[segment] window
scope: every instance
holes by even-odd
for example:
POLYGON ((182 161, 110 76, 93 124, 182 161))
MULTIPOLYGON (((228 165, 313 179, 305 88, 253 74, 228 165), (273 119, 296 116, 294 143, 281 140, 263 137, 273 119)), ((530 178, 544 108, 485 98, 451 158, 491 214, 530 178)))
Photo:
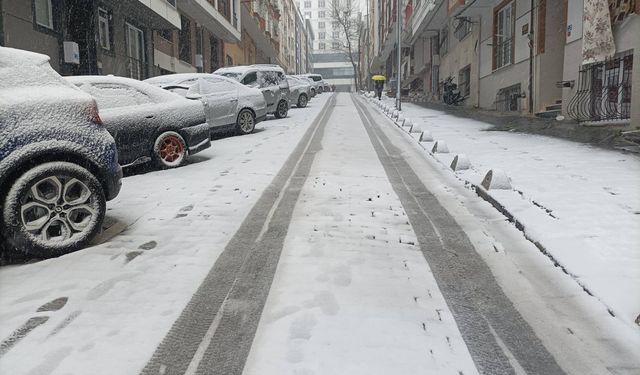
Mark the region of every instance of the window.
POLYGON ((320 42, 319 45, 319 49, 321 50, 325 50, 326 46, 324 42, 320 42))
POLYGON ((157 35, 166 40, 170 42, 173 42, 173 31, 169 29, 165 29, 161 30, 156 30, 157 35))
POLYGON ((319 0, 318 3, 318 7, 321 8, 325 8, 326 5, 324 0, 319 0))
POLYGON ((520 83, 516 85, 510 86, 499 90, 497 94, 496 103, 496 109, 499 111, 509 112, 510 111, 520 111, 520 103, 522 96, 520 83))
POLYGON ((318 14, 318 18, 325 18, 326 16, 326 15, 325 11, 319 11, 318 14))
POLYGON ((126 23, 126 39, 127 55, 129 59, 129 77, 140 80, 144 78, 144 74, 143 69, 146 59, 144 37, 143 31, 128 23, 126 23))
POLYGON ((176 6, 176 0, 167 0, 167 2, 175 8, 176 6))
POLYGON ((93 85, 85 84, 80 88, 95 97, 100 108, 107 109, 131 106, 152 103, 151 99, 147 94, 132 87, 116 84, 98 83, 93 85))
POLYGON ((324 32, 320 32, 318 33, 319 37, 320 40, 324 40, 326 37, 326 33, 324 32))
POLYGON ((332 27, 333 29, 337 29, 341 26, 340 25, 338 21, 333 21, 332 23, 332 27))
POLYGON ((462 17, 457 19, 457 24, 455 24, 455 28, 454 33, 455 37, 460 41, 464 39, 465 37, 471 33, 473 24, 470 19, 462 17))
POLYGON ((312 14, 311 12, 304 12, 305 19, 306 18, 311 18, 312 14))
POLYGON ((35 0, 34 3, 35 22, 39 25, 53 30, 53 24, 52 5, 51 0, 35 0))
POLYGON ((508 65, 512 63, 514 38, 513 37, 515 24, 514 9, 514 2, 510 2, 494 10, 493 27, 493 68, 496 69, 508 65))
POLYGON ((332 42, 332 49, 337 50, 338 48, 339 50, 341 46, 339 42, 332 42))
POLYGON ((471 69, 470 65, 468 65, 459 71, 458 80, 459 89, 462 96, 466 98, 470 95, 470 75, 471 69))
POLYGON ((110 21, 112 17, 110 13, 106 10, 102 8, 98 8, 98 31, 99 41, 100 47, 106 50, 111 50, 112 41, 111 37, 111 33, 112 25, 110 21))
POLYGON ((448 43, 449 45, 448 38, 448 25, 442 29, 440 33, 440 37, 439 50, 441 55, 446 55, 448 51, 448 43))
POLYGON ((338 31, 333 31, 332 36, 334 39, 338 39, 340 36, 340 32, 338 31))
POLYGON ((311 1, 305 1, 304 4, 304 8, 311 8, 311 1))
POLYGON ((325 22, 318 22, 318 28, 321 29, 325 29, 325 22))
POLYGON ((252 86, 252 87, 257 85, 257 80, 258 80, 257 76, 257 72, 249 72, 241 81, 241 83, 248 86, 252 86))
POLYGON ((191 43, 191 21, 187 18, 181 15, 181 29, 179 32, 179 59, 188 63, 191 63, 192 58, 191 43))

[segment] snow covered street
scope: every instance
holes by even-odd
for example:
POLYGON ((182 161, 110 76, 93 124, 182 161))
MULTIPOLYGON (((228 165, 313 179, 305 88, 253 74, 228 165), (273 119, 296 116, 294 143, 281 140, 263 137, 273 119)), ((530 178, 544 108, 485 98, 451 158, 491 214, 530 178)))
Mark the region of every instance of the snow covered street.
POLYGON ((326 93, 313 99, 306 109, 291 109, 288 118, 259 123, 254 134, 217 139, 183 168, 127 176, 119 197, 108 204, 108 226, 93 246, 59 258, 0 266, 0 373, 21 375, 148 374, 299 375, 372 374, 640 374, 640 327, 632 321, 640 312, 640 192, 640 158, 543 137, 485 131, 485 124, 462 120, 406 103, 404 113, 449 146, 451 153, 428 155, 433 142, 419 142, 398 128, 360 95, 326 93), (489 168, 503 168, 516 190, 489 192, 527 228, 524 234, 463 182, 479 184, 489 168), (453 173, 448 166, 457 153, 468 154, 473 168, 453 173), (544 255, 533 241, 549 251, 544 255))

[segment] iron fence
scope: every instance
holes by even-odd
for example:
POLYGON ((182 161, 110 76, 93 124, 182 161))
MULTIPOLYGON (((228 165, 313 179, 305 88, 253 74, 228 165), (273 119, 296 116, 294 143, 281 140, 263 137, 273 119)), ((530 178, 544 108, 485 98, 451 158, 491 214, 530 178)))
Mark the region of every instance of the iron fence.
POLYGON ((578 121, 600 121, 623 120, 630 118, 631 102, 631 94, 633 54, 627 53, 608 61, 586 65, 580 69, 576 92, 566 108, 569 116, 578 121))

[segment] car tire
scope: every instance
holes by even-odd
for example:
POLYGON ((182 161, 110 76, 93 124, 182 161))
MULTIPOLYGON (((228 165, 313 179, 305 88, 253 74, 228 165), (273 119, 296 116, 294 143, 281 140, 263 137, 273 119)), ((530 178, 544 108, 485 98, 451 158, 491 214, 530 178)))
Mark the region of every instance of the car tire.
POLYGON ((154 159, 159 168, 175 168, 183 165, 186 161, 188 154, 186 143, 181 135, 173 131, 166 131, 158 136, 154 144, 153 153, 154 159))
POLYGON ((323 87, 318 87, 318 93, 321 93, 319 94, 323 93, 323 87))
POLYGON ((2 213, 0 217, 0 229, 9 248, 35 256, 46 258, 60 256, 83 248, 100 232, 106 210, 106 200, 103 189, 96 177, 86 169, 76 164, 67 162, 48 162, 32 168, 16 179, 4 199, 2 213))
POLYGON ((315 88, 311 88, 311 95, 314 96, 316 95, 316 92, 315 88))
POLYGON ((236 133, 240 135, 246 135, 251 133, 254 131, 256 123, 255 116, 251 110, 247 109, 242 109, 237 117, 236 124, 236 133))
POLYGON ((278 104, 275 113, 275 117, 279 119, 287 117, 289 108, 287 101, 283 100, 281 100, 278 104))
POLYGON ((308 98, 306 94, 301 94, 298 99, 297 106, 299 108, 304 108, 306 107, 308 102, 308 98))

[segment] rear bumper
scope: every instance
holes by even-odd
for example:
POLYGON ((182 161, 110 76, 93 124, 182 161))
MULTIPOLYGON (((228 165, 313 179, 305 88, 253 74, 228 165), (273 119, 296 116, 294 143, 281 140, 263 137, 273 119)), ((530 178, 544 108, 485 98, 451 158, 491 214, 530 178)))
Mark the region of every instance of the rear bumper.
POLYGON ((119 193, 121 189, 122 183, 122 179, 123 175, 122 168, 118 165, 115 170, 110 172, 106 175, 104 180, 105 196, 106 200, 109 201, 115 198, 119 193))
POLYGON ((210 127, 208 123, 205 123, 194 126, 182 128, 180 132, 184 138, 186 143, 189 150, 189 154, 192 155, 197 153, 211 146, 210 137, 211 132, 210 127))

